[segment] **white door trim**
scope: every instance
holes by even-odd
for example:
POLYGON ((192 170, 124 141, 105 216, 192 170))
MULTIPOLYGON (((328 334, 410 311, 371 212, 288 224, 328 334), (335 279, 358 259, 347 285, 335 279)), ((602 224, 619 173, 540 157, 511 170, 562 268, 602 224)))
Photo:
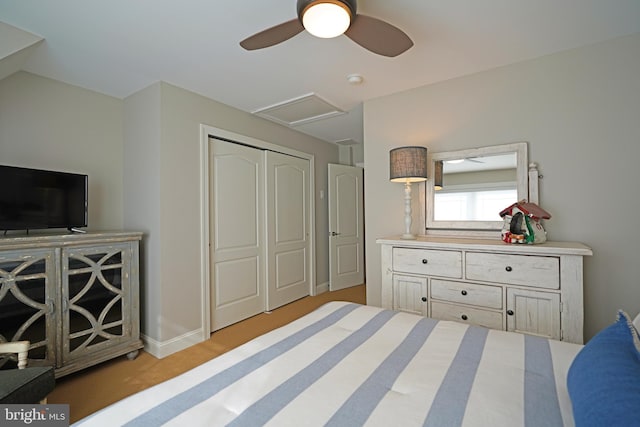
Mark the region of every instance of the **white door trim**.
POLYGON ((315 203, 313 195, 315 194, 315 156, 310 154, 225 130, 207 125, 200 124, 200 210, 201 248, 201 326, 204 340, 209 339, 211 333, 210 276, 209 262, 210 258, 209 195, 209 152, 210 148, 209 137, 215 137, 263 149, 274 151, 309 160, 310 171, 309 182, 309 188, 310 232, 309 253, 310 263, 310 284, 309 295, 314 296, 316 291, 315 222, 315 203))

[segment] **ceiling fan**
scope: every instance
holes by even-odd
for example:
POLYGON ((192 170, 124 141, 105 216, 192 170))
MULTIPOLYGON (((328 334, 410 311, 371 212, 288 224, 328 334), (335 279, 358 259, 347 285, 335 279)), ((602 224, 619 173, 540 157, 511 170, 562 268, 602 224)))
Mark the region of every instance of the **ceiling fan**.
POLYGON ((396 57, 413 46, 412 40, 400 29, 382 20, 357 13, 357 0, 297 0, 297 7, 298 17, 262 31, 243 40, 239 43, 245 50, 254 50, 269 47, 287 40, 305 30, 318 37, 331 38, 344 34, 356 43, 368 50, 377 54, 389 57, 396 57))

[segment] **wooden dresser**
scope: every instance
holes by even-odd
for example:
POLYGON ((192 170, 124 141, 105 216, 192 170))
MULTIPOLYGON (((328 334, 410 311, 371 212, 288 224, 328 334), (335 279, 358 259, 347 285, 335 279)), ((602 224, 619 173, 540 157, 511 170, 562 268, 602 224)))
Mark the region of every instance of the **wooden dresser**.
POLYGON ((417 240, 405 240, 393 237, 378 239, 377 243, 381 245, 382 307, 415 313, 438 319, 453 320, 495 329, 521 332, 576 343, 583 343, 583 257, 592 255, 591 249, 581 243, 567 242, 548 242, 537 245, 525 245, 507 244, 499 240, 467 239, 419 236, 417 240))

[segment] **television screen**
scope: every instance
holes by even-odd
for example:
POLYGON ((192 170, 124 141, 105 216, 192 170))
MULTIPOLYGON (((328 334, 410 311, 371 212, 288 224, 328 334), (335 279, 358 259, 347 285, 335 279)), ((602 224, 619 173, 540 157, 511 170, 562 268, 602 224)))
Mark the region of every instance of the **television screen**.
POLYGON ((0 165, 0 230, 21 230, 55 228, 74 228, 87 226, 87 189, 88 179, 87 175, 0 165))

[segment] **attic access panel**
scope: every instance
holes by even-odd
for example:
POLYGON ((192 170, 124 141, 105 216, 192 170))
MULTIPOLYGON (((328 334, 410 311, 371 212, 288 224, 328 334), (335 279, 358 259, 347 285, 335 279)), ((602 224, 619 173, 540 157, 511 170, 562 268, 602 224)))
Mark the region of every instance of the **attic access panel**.
POLYGON ((267 119, 287 126, 294 127, 312 122, 345 114, 345 111, 337 107, 315 94, 311 93, 306 95, 254 111, 254 114, 267 119))

